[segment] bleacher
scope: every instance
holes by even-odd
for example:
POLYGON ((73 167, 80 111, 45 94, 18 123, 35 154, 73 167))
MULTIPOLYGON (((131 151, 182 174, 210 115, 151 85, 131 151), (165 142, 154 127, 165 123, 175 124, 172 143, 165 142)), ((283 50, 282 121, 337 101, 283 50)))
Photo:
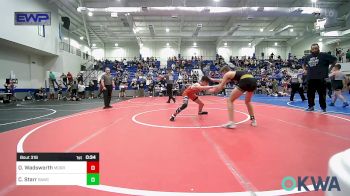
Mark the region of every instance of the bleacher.
MULTIPOLYGON (((192 73, 190 72, 194 69, 201 69, 200 62, 201 61, 195 60, 191 60, 191 63, 189 64, 185 64, 184 66, 184 70, 188 73, 192 73)), ((211 60, 203 60, 202 63, 202 65, 206 65, 210 64, 210 70, 213 70, 218 69, 215 66, 213 61, 211 60)), ((175 64, 176 66, 176 61, 167 61, 167 67, 168 69, 172 69, 172 65, 175 64)), ((179 72, 176 70, 174 70, 175 80, 179 79, 178 78, 179 72)))
MULTIPOLYGON (((125 70, 128 74, 128 78, 129 90, 131 89, 130 84, 138 71, 138 69, 137 64, 136 64, 132 62, 127 62, 127 66, 125 67, 121 62, 120 64, 122 67, 124 72, 125 70)), ((102 65, 103 71, 106 67, 110 68, 111 71, 111 75, 115 77, 117 73, 117 70, 114 68, 115 64, 114 62, 108 63, 104 63, 103 61, 102 65)), ((155 61, 155 65, 157 70, 161 69, 160 68, 160 61, 155 61)), ((145 76, 149 73, 146 71, 143 70, 141 71, 145 76)), ((119 89, 119 86, 115 87, 118 89, 119 89)), ((155 74, 155 72, 153 76, 157 76, 155 74)))

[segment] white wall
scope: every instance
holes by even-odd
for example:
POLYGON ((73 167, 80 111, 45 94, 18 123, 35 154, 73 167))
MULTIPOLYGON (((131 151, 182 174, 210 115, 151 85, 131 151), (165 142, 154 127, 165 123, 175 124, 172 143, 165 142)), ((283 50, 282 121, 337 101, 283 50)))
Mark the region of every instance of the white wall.
MULTIPOLYGON (((0 74, 0 81, 4 82, 7 77, 8 79, 12 70, 19 82, 17 88, 23 89, 24 88, 35 88, 44 87, 46 78, 47 80, 46 73, 47 71, 51 71, 60 73, 65 72, 63 73, 71 72, 75 77, 81 68, 81 64, 85 62, 82 58, 73 54, 63 51, 59 52, 59 56, 51 55, 51 56, 36 54, 26 48, 26 47, 17 45, 13 47, 4 44, 0 46, 0 65, 1 69, 0 74)), ((59 75, 55 76, 59 78, 59 75)))
POLYGON ((250 43, 248 42, 227 42, 227 46, 221 46, 217 48, 217 50, 218 54, 222 56, 225 60, 227 62, 229 61, 229 57, 231 56, 235 57, 237 56, 241 57, 244 56, 248 57, 248 56, 252 57, 254 52, 255 52, 255 47, 247 45, 250 43))
POLYGON ((104 48, 92 48, 91 53, 91 54, 96 60, 100 60, 105 59, 105 52, 104 48))
POLYGON ((216 42, 195 42, 197 43, 197 47, 193 46, 193 42, 183 42, 181 45, 181 52, 180 50, 181 55, 185 57, 186 58, 190 58, 193 56, 203 56, 204 59, 215 59, 216 53, 216 42))
POLYGON ((69 53, 64 51, 60 51, 58 57, 44 57, 44 71, 50 71, 67 74, 68 72, 72 73, 74 77, 80 72, 81 68, 81 64, 83 64, 87 60, 83 60, 82 57, 77 56, 74 54, 69 53))
POLYGON ((135 41, 134 43, 128 42, 121 42, 123 43, 118 43, 118 47, 114 46, 114 44, 106 44, 105 48, 104 46, 105 52, 105 58, 111 60, 119 60, 122 58, 127 58, 127 60, 133 59, 135 57, 139 57, 139 47, 135 41))
POLYGON ((299 58, 303 57, 304 55, 304 51, 306 50, 310 50, 313 43, 318 43, 320 47, 321 52, 327 52, 331 51, 333 55, 334 49, 335 48, 331 45, 326 45, 322 42, 319 42, 318 37, 314 37, 316 38, 312 38, 304 39, 299 42, 291 47, 291 53, 299 58))
POLYGON ((12 70, 18 80, 18 88, 26 88, 39 87, 44 85, 44 71, 43 58, 40 56, 12 48, 0 46, 0 64, 1 68, 0 75, 0 82, 4 82, 6 78, 9 78, 12 70))
POLYGON ((2 21, 0 31, 0 38, 1 38, 28 46, 37 49, 45 51, 53 54, 57 54, 58 50, 59 36, 59 29, 58 12, 56 7, 52 4, 48 4, 47 1, 39 0, 1 0, 2 6, 0 6, 0 17, 2 21), (51 12, 51 26, 45 26, 45 37, 38 36, 38 26, 32 26, 14 25, 14 12, 22 12, 20 11, 37 12, 51 12))
POLYGON ((287 44, 284 42, 277 42, 278 44, 279 45, 275 46, 275 42, 262 42, 255 46, 256 55, 257 57, 261 57, 261 53, 264 52, 265 58, 268 58, 272 52, 273 53, 274 53, 276 59, 279 55, 283 59, 287 59, 289 50, 287 48, 287 44))
POLYGON ((169 42, 169 46, 165 45, 168 43, 166 42, 145 42, 143 46, 140 49, 140 53, 142 56, 143 57, 156 57, 160 62, 162 67, 167 65, 167 61, 169 57, 178 56, 177 44, 175 43, 169 42))
POLYGON ((104 49, 100 48, 93 50, 93 55, 101 58, 103 55, 105 59, 114 60, 116 59, 119 60, 122 58, 132 59, 135 57, 139 58, 140 53, 144 58, 149 57, 156 57, 161 63, 161 65, 166 65, 168 57, 176 56, 178 55, 177 44, 169 42, 169 46, 166 45, 167 42, 144 42, 144 45, 140 48, 136 42, 130 42, 128 43, 118 43, 118 47, 116 47, 112 44, 106 44, 104 49))

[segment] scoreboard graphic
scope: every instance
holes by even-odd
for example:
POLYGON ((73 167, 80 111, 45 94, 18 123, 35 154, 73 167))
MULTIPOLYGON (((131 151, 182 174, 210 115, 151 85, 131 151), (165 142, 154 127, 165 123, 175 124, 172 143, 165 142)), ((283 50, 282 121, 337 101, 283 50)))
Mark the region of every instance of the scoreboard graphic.
POLYGON ((16 172, 16 185, 99 185, 100 183, 99 153, 17 153, 16 172))

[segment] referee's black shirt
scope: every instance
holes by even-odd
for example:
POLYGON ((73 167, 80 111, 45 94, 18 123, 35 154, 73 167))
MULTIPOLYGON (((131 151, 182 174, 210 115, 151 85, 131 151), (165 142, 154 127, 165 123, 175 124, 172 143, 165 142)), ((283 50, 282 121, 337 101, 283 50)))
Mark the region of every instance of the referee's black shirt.
POLYGON ((323 79, 328 78, 329 70, 329 65, 335 63, 337 60, 337 58, 327 53, 320 52, 318 55, 315 55, 311 54, 305 58, 305 63, 307 67, 307 78, 308 80, 315 79, 323 79))

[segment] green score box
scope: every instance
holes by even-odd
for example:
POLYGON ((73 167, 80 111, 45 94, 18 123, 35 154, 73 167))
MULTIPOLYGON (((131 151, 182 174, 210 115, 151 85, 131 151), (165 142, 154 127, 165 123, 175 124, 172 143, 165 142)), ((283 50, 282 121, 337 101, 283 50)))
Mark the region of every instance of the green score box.
POLYGON ((87 174, 87 185, 99 185, 100 183, 100 178, 99 174, 87 174))

